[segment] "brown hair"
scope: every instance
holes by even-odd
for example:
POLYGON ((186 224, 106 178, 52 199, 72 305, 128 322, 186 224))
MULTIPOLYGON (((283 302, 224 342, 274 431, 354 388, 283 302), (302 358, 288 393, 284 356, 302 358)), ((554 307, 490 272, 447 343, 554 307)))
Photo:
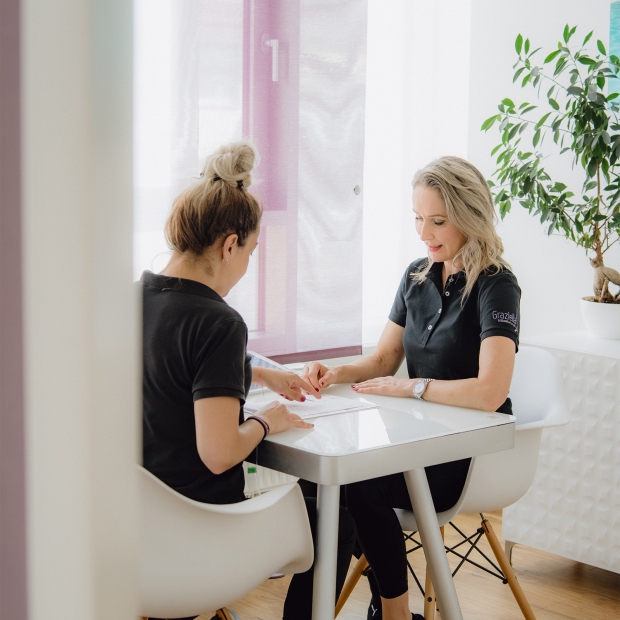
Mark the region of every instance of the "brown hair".
POLYGON ((247 142, 235 142, 221 147, 206 160, 200 180, 183 191, 175 200, 165 227, 166 240, 171 248, 182 253, 188 253, 199 256, 221 239, 231 234, 238 234, 238 246, 244 246, 248 236, 257 230, 261 219, 262 209, 256 198, 247 191, 251 183, 251 172, 258 158, 255 148, 247 142))
MULTIPOLYGON (((412 187, 425 186, 437 191, 445 203, 448 218, 466 238, 465 244, 454 257, 462 262, 465 275, 465 284, 462 302, 469 295, 479 275, 485 270, 492 269, 497 273, 510 267, 503 257, 504 246, 495 229, 496 215, 490 189, 482 173, 473 165, 464 159, 453 156, 445 156, 435 160, 416 173, 412 182, 412 187)), ((425 280, 433 262, 429 255, 426 265, 418 272, 410 274, 412 278, 420 283, 425 280)))

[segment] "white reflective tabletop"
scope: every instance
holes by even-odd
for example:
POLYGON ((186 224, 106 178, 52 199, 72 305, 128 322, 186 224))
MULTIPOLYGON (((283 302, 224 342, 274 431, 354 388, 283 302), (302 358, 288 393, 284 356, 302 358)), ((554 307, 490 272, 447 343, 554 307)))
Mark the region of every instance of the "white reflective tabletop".
MULTIPOLYGON (((312 430, 295 429, 269 437, 258 448, 256 457, 259 464, 323 484, 343 484, 355 481, 510 448, 514 445, 514 416, 460 408, 411 399, 364 395, 364 399, 375 404, 373 408, 310 419, 314 426, 312 430)), ((361 398, 347 384, 329 388, 326 392, 353 399, 361 398)))

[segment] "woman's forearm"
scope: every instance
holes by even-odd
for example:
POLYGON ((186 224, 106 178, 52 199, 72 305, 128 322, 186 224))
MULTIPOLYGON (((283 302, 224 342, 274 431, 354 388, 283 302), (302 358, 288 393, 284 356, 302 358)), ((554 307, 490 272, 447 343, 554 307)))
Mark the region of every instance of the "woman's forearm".
POLYGON ((401 360, 396 364, 394 360, 388 360, 380 355, 374 353, 363 357, 350 364, 337 366, 333 368, 337 376, 337 383, 355 383, 363 381, 379 376, 385 376, 392 375, 398 370, 401 360))
POLYGON ((439 380, 430 382, 427 386, 423 396, 424 400, 443 404, 488 411, 496 411, 505 401, 508 394, 499 391, 493 386, 477 378, 445 381, 439 380))

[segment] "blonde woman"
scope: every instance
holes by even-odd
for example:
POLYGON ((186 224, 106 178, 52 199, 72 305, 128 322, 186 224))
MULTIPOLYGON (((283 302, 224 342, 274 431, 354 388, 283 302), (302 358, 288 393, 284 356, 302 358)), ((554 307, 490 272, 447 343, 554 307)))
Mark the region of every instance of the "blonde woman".
MULTIPOLYGON (((414 261, 405 271, 386 325, 375 351, 352 364, 330 368, 315 362, 306 367, 304 376, 317 390, 335 383, 350 383, 358 394, 377 394, 427 400, 433 402, 511 414, 511 404, 508 395, 518 343, 520 290, 516 279, 502 257, 503 245, 495 230, 495 213, 491 194, 483 176, 472 164, 458 157, 442 157, 416 173, 413 182, 413 208, 417 231, 428 250, 428 257, 414 261), (405 357, 409 379, 393 377, 405 357)), ((347 505, 355 520, 360 544, 372 568, 370 583, 373 595, 367 618, 390 620, 410 620, 405 549, 402 533, 393 508, 412 509, 403 475, 397 474, 350 485, 346 489, 347 505)), ((444 511, 453 506, 460 496, 467 476, 470 458, 425 468, 436 511, 444 511)))
MULTIPOLYGON (((143 466, 180 493, 196 501, 219 504, 244 501, 244 478, 242 463, 266 436, 295 428, 313 428, 281 404, 273 401, 245 420, 243 406, 252 381, 259 382, 292 400, 303 401, 305 393, 317 395, 315 388, 292 372, 252 368, 246 348, 248 330, 243 318, 223 300, 245 274, 252 254, 258 243, 262 208, 248 190, 257 153, 250 144, 239 142, 222 147, 207 160, 200 180, 177 197, 166 226, 166 236, 173 253, 169 262, 159 275, 146 270, 142 276, 143 300, 143 466)), ((283 620, 311 620, 313 568, 291 579, 283 611, 283 620)), ((342 588, 355 540, 354 526, 348 511, 341 509, 338 545, 337 593, 342 588)), ((306 499, 312 535, 316 531, 316 500, 306 499)))

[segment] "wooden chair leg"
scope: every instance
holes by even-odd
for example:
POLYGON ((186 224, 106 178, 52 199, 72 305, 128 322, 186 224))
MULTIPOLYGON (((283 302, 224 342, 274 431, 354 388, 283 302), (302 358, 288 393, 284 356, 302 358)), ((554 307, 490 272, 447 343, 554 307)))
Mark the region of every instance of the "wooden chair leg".
MULTIPOLYGON (((424 608, 424 620, 435 620, 435 610, 439 611, 435 593, 431 578, 430 572, 427 563, 426 569, 425 590, 424 599, 425 597, 424 608)), ((441 526, 440 529, 442 540, 445 540, 444 526, 441 526)))
POLYGON ((216 615, 220 620, 233 620, 233 616, 230 614, 226 608, 221 608, 223 609, 217 610, 216 615))
POLYGON ((435 620, 435 615, 436 599, 429 568, 427 563, 426 570, 425 589, 424 598, 425 596, 424 605, 424 620, 435 620))
POLYGON ((362 554, 358 560, 352 571, 347 578, 337 602, 335 612, 335 617, 339 614, 359 580, 363 571, 369 566, 368 562, 363 554, 362 554))
POLYGON ((535 616, 527 600, 521 587, 507 558, 502 549, 498 539, 490 523, 484 518, 481 524, 493 552, 506 578, 514 596, 526 620, 536 620, 535 616))

